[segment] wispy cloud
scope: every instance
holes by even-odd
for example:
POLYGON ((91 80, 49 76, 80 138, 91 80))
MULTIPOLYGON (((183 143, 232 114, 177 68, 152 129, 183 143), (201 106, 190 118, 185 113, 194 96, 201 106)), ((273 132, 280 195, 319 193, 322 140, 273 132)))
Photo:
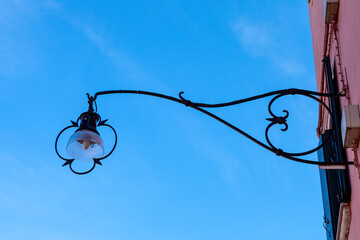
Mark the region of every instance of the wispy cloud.
POLYGON ((280 69, 282 71, 287 74, 292 75, 298 75, 303 73, 306 71, 304 65, 297 61, 298 60, 294 60, 287 58, 289 59, 279 59, 275 62, 276 64, 280 69))
POLYGON ((242 45, 244 51, 249 54, 255 57, 258 56, 262 56, 266 54, 269 50, 272 44, 272 40, 270 34, 265 25, 260 23, 250 22, 244 18, 240 18, 235 21, 236 22, 230 25, 235 34, 238 40, 242 45))
MULTIPOLYGON (((31 38, 24 40, 28 30, 27 28, 23 28, 23 26, 32 21, 37 11, 37 7, 29 1, 17 0, 3 0, 0 4, 0 62, 2 63, 0 67, 0 73, 5 76, 11 76, 15 75, 19 72, 19 68, 23 69, 30 68, 34 69, 35 61, 32 60, 36 54, 32 45, 31 38)), ((8 84, 4 82, 1 82, 1 85, 8 84)))
MULTIPOLYGON (((6 30, 13 31, 14 26, 21 25, 25 23, 31 22, 32 19, 37 19, 45 14, 51 13, 52 15, 56 15, 61 18, 71 26, 81 33, 82 33, 85 38, 92 43, 95 48, 99 50, 101 54, 110 59, 110 61, 124 73, 131 76, 138 76, 143 77, 143 74, 140 68, 133 59, 118 48, 112 45, 109 40, 104 37, 101 33, 101 30, 93 28, 84 20, 78 18, 72 14, 69 14, 68 12, 61 2, 54 0, 50 0, 39 2, 31 0, 27 1, 23 0, 4 0, 0 5, 0 26, 2 26, 2 33, 6 30)), ((0 57, 7 60, 2 62, 12 63, 15 61, 11 55, 17 55, 9 53, 11 47, 6 47, 0 48, 0 57)), ((9 34, 4 33, 3 36, 8 36, 9 34)), ((0 41, 2 40, 0 34, 0 41)))
POLYGON ((62 18, 66 21, 73 27, 79 31, 89 41, 99 50, 101 54, 110 59, 113 64, 128 75, 142 75, 141 69, 130 56, 127 55, 122 51, 114 46, 101 34, 101 30, 92 27, 84 21, 83 21, 68 13, 61 4, 60 2, 53 0, 49 0, 42 4, 42 8, 49 10, 57 11, 62 18))
POLYGON ((152 78, 136 60, 122 49, 117 46, 116 47, 116 43, 122 40, 117 38, 115 42, 105 36, 107 36, 106 31, 100 28, 96 28, 92 26, 82 18, 81 19, 77 17, 73 14, 69 14, 65 7, 61 5, 62 4, 55 0, 46 1, 42 6, 48 10, 52 10, 57 12, 59 16, 69 23, 73 27, 82 34, 88 41, 92 43, 95 48, 104 56, 108 58, 113 65, 123 74, 131 79, 135 79, 134 83, 143 86, 149 84, 153 87, 169 88, 167 86, 157 80, 152 78))
POLYGON ((270 61, 281 71, 286 74, 291 75, 296 75, 305 73, 305 69, 304 65, 290 56, 280 52, 281 46, 277 43, 273 29, 268 23, 259 21, 251 21, 244 17, 237 18, 237 20, 230 24, 230 26, 235 35, 237 39, 241 45, 244 52, 254 58, 259 57, 264 57, 270 61))
POLYGON ((235 156, 223 148, 224 147, 211 137, 209 135, 198 118, 187 116, 183 116, 182 120, 176 119, 177 123, 182 128, 182 132, 186 134, 185 135, 190 146, 197 152, 213 163, 217 167, 218 173, 221 179, 227 184, 231 187, 236 187, 236 188, 240 185, 244 186, 243 183, 244 182, 250 181, 251 175, 251 170, 240 160, 238 156, 235 156), (191 122, 192 128, 191 126, 191 130, 186 123, 191 122))
POLYGON ((110 59, 114 65, 121 68, 129 73, 135 72, 140 73, 141 71, 139 67, 132 58, 123 53, 118 49, 114 47, 108 42, 106 40, 102 35, 95 30, 89 26, 73 18, 68 18, 68 21, 82 33, 102 54, 110 59))
POLYGON ((58 10, 62 9, 62 7, 60 3, 54 0, 49 0, 42 3, 44 4, 42 6, 45 8, 49 9, 58 10))

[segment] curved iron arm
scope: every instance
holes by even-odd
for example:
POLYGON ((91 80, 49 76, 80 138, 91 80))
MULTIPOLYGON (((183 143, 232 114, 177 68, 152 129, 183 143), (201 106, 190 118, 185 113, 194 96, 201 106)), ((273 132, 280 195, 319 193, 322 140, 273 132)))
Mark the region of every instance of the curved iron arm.
POLYGON ((321 168, 343 167, 347 165, 353 165, 355 162, 320 162, 302 159, 296 157, 310 154, 318 150, 324 146, 330 138, 331 136, 319 146, 308 151, 300 153, 293 153, 285 152, 281 149, 274 146, 269 139, 268 134, 269 129, 274 125, 281 124, 285 126, 281 131, 286 131, 288 127, 286 120, 289 115, 288 111, 284 110, 286 114, 285 116, 277 116, 272 112, 271 107, 274 101, 281 97, 288 95, 302 95, 310 98, 322 104, 327 110, 332 118, 334 116, 326 104, 314 96, 335 97, 340 97, 345 95, 342 93, 334 94, 322 93, 299 89, 292 88, 290 89, 279 90, 234 101, 217 104, 196 103, 186 99, 181 95, 185 92, 179 92, 179 98, 157 93, 147 91, 135 90, 114 90, 97 92, 93 97, 89 97, 89 103, 91 106, 98 96, 112 94, 134 94, 147 95, 161 98, 176 102, 192 108, 205 114, 213 118, 236 131, 247 138, 264 148, 274 153, 279 156, 295 161, 308 164, 317 165, 321 168), (231 106, 267 97, 274 96, 270 102, 268 108, 269 112, 272 117, 267 119, 271 122, 266 129, 265 132, 266 139, 268 144, 263 143, 230 123, 212 113, 202 108, 217 108, 231 106))
POLYGON ((72 163, 73 163, 72 161, 69 165, 70 170, 74 173, 80 175, 84 175, 89 173, 94 170, 95 167, 97 163, 94 161, 93 166, 88 170, 83 172, 79 172, 75 170, 72 168, 72 163))
POLYGON ((55 143, 55 149, 56 153, 62 160, 67 161, 61 166, 65 166, 73 162, 74 160, 75 159, 70 159, 62 157, 58 151, 58 146, 57 148, 59 138, 62 133, 68 129, 74 127, 78 127, 78 126, 77 122, 70 121, 72 122, 72 125, 68 126, 61 130, 59 134, 57 135, 55 143))
POLYGON ((108 127, 113 131, 115 138, 115 140, 114 145, 110 152, 106 155, 100 158, 94 158, 94 160, 97 164, 102 165, 100 161, 101 160, 105 159, 106 158, 112 154, 116 147, 117 143, 117 134, 115 130, 111 125, 106 124, 104 123, 108 120, 105 120, 101 122, 97 125, 100 126, 104 126, 108 127))
POLYGON ((162 98, 170 100, 181 103, 185 105, 187 101, 188 106, 192 105, 193 106, 207 108, 217 108, 230 106, 239 104, 259 99, 279 94, 289 94, 293 95, 300 94, 307 94, 319 96, 330 97, 339 97, 346 96, 342 93, 334 94, 322 93, 300 89, 290 88, 291 89, 286 89, 274 91, 267 93, 258 95, 251 97, 238 100, 218 104, 214 104, 198 103, 192 102, 182 97, 183 92, 179 92, 179 99, 174 97, 162 94, 147 91, 135 90, 119 90, 101 91, 94 94, 93 100, 96 100, 98 96, 102 95, 127 93, 128 94, 137 94, 153 96, 162 98))

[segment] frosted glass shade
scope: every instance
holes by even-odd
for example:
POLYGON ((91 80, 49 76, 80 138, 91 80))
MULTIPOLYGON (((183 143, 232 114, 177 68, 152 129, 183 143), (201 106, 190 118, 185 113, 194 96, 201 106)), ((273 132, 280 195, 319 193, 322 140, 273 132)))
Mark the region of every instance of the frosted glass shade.
POLYGON ((104 154, 104 146, 103 141, 99 134, 98 134, 93 131, 88 130, 84 129, 76 132, 71 136, 69 140, 67 145, 66 150, 69 155, 76 160, 87 162, 93 161, 93 158, 101 158, 104 154))

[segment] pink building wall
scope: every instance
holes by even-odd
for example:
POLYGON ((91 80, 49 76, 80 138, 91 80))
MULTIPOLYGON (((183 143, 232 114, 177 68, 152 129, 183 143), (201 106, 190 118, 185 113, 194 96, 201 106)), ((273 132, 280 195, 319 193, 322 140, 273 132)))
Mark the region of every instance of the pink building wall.
MULTIPOLYGON (((322 70, 323 66, 322 62, 324 49, 324 41, 327 35, 328 39, 327 45, 332 65, 336 61, 337 67, 337 74, 339 89, 342 90, 340 69, 343 73, 344 81, 348 84, 350 99, 341 98, 341 108, 345 105, 351 104, 354 105, 360 105, 360 0, 339 0, 339 7, 338 16, 336 24, 340 55, 341 67, 339 64, 339 58, 336 54, 336 39, 330 23, 329 28, 329 33, 325 34, 326 25, 325 25, 323 9, 323 0, 313 0, 309 5, 309 9, 312 37, 314 55, 315 71, 318 90, 319 92, 321 89, 320 85, 322 77, 322 70)), ((348 240, 360 240, 360 182, 358 170, 353 166, 349 166, 349 170, 351 189, 352 192, 350 205, 351 211, 351 221, 348 240)), ((352 150, 347 149, 347 158, 350 162, 354 160, 354 154, 352 150)), ((359 149, 356 149, 358 155, 360 156, 359 149)))

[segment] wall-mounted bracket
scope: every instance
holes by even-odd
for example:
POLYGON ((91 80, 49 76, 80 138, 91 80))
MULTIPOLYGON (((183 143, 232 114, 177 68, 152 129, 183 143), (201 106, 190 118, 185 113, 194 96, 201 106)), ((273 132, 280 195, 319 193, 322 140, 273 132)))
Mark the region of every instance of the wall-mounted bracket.
POLYGON ((343 109, 341 124, 341 129, 343 145, 346 148, 355 148, 357 147, 359 143, 360 133, 360 118, 359 109, 358 105, 345 105, 343 109))

